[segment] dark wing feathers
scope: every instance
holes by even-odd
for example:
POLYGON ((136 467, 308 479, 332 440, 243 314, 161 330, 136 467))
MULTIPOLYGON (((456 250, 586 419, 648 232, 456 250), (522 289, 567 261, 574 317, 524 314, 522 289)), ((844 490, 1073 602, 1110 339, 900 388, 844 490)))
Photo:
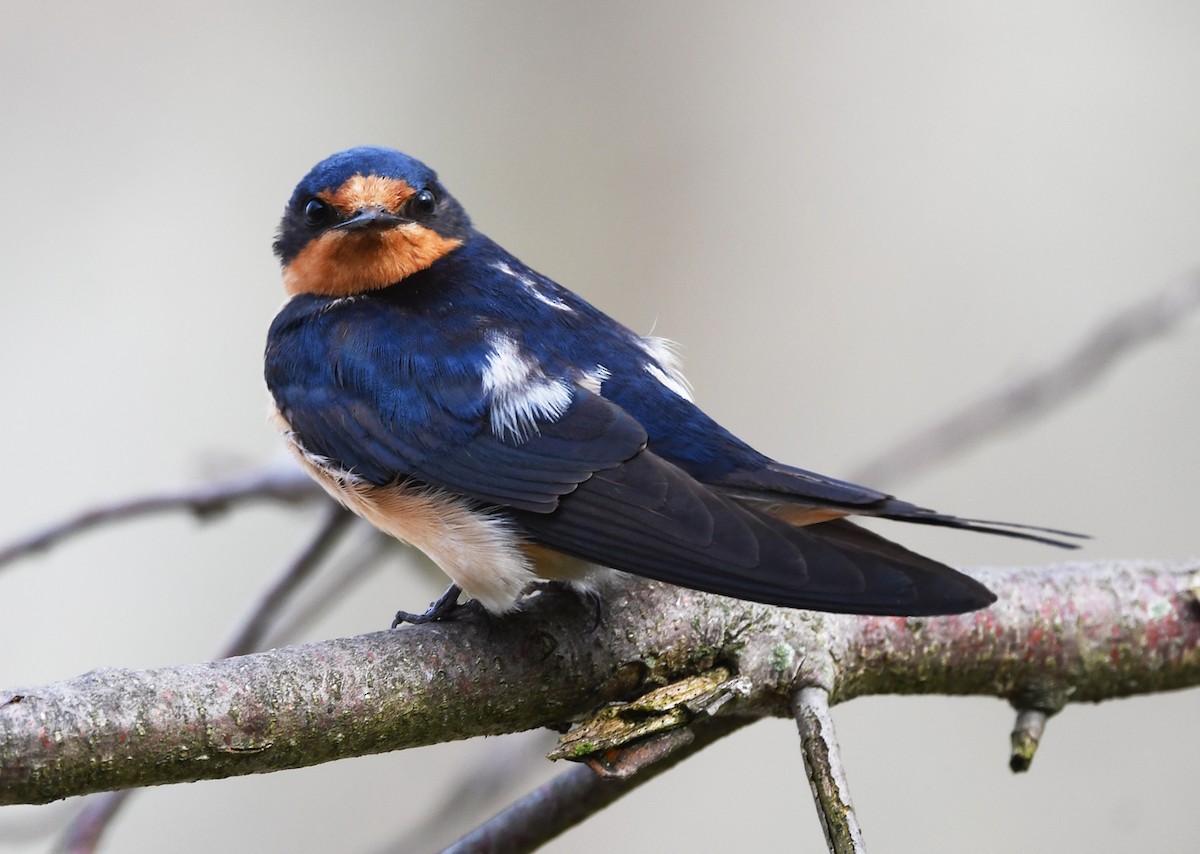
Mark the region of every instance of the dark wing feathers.
POLYGON ((541 543, 602 564, 671 583, 715 593, 785 606, 843 612, 915 615, 954 613, 985 606, 995 599, 981 584, 939 563, 913 553, 847 523, 826 523, 806 528, 795 527, 747 507, 700 484, 677 467, 646 451, 615 468, 601 471, 583 483, 551 514, 515 513, 517 520, 541 543), (827 524, 832 537, 823 536, 827 524))
POLYGON ((418 462, 412 469, 413 476, 486 502, 538 513, 550 513, 560 505, 558 500, 599 471, 611 468, 641 452, 648 441, 643 427, 624 411, 584 389, 577 389, 569 407, 557 420, 540 422, 536 431, 515 445, 486 430, 477 433, 469 442, 418 462))
POLYGON ((397 424, 366 396, 354 399, 344 387, 334 396, 310 386, 291 388, 282 411, 308 450, 379 486, 412 477, 506 509, 534 541, 606 566, 693 588, 779 605, 846 612, 913 615, 961 612, 986 605, 993 599, 983 586, 945 566, 912 553, 849 526, 796 528, 699 482, 678 467, 646 450, 647 434, 640 424, 620 407, 579 387, 566 411, 557 419, 538 421, 537 429, 521 441, 496 436, 481 418, 473 427, 447 410, 426 409, 425 418, 397 424))
POLYGON ((638 453, 647 443, 646 433, 638 422, 618 407, 584 389, 578 389, 566 411, 557 420, 539 422, 537 431, 515 445, 494 435, 481 420, 469 431, 448 411, 420 422, 390 423, 366 397, 353 398, 349 389, 340 390, 340 399, 332 402, 319 388, 292 388, 282 412, 308 451, 327 458, 347 472, 380 486, 411 476, 487 503, 544 513, 553 512, 560 498, 600 469, 610 468, 638 453))

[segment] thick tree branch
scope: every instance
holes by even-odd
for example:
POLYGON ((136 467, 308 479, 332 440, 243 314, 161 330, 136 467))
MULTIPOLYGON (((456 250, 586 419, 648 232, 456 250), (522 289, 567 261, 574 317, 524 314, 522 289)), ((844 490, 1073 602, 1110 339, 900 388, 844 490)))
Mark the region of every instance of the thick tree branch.
POLYGON ((971 570, 971 574, 998 592, 1000 601, 982 612, 936 619, 857 618, 838 633, 843 639, 835 702, 862 694, 923 693, 927 684, 936 684, 938 693, 991 695, 1008 699, 1018 707, 1056 712, 1068 702, 1089 702, 1192 686, 1200 676, 1200 613, 1196 599, 1200 559, 1179 562, 1127 561, 1068 563, 1039 568, 971 570))
POLYGON ((790 715, 793 692, 808 685, 826 689, 834 703, 864 694, 901 693, 983 694, 1015 700, 1026 709, 1200 685, 1200 617, 1194 591, 1200 560, 1180 563, 1079 563, 1050 567, 975 572, 1000 595, 1000 602, 986 611, 957 617, 913 619, 843 616, 769 608, 614 574, 600 585, 606 608, 597 627, 592 606, 559 591, 534 596, 523 613, 503 620, 466 619, 293 647, 215 662, 146 671, 100 669, 65 682, 0 692, 0 803, 40 803, 87 792, 263 772, 462 738, 559 724, 580 718, 600 705, 723 666, 732 672, 721 702, 706 708, 737 716, 790 715))
MULTIPOLYGON (((286 602, 319 565, 340 539, 354 518, 347 510, 331 503, 327 509, 324 519, 313 538, 287 566, 279 577, 262 595, 247 619, 220 653, 223 658, 244 654, 259 648, 269 628, 286 602)), ((125 789, 98 794, 87 800, 82 810, 73 818, 62 837, 59 849, 74 854, 84 854, 95 849, 102 835, 134 790, 125 789)))

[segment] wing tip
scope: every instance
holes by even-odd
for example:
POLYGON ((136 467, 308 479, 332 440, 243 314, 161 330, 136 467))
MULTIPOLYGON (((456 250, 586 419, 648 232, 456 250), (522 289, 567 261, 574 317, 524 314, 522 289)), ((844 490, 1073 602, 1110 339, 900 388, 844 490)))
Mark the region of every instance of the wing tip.
MULTIPOLYGON (((811 590, 799 590, 795 596, 776 597, 776 601, 764 603, 785 607, 826 612, 869 616, 912 617, 931 617, 959 615, 984 609, 997 602, 997 596, 983 584, 961 573, 956 572, 957 578, 940 577, 931 585, 928 578, 920 579, 916 589, 906 596, 896 596, 886 585, 881 589, 868 588, 849 595, 840 593, 824 596, 811 590)), ((892 571, 910 582, 915 580, 913 572, 897 567, 892 571)))

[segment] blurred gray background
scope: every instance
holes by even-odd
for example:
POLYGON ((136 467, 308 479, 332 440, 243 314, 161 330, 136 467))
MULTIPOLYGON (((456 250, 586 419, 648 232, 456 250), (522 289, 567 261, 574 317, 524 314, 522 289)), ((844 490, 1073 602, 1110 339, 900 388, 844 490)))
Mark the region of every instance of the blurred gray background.
MULTIPOLYGON (((1200 262, 1200 5, 1193 3, 586 3, 18 3, 0 4, 0 249, 3 541, 85 506, 269 462, 277 452, 260 369, 264 333, 283 296, 269 241, 291 187, 318 158, 355 143, 391 144, 430 162, 487 234, 631 326, 679 340, 699 402, 728 427, 778 458, 837 475, 1003 380, 1059 356, 1096 323, 1200 262)), ((863 699, 835 709, 854 797, 873 851, 916 852, 1194 851, 1198 693, 1071 707, 1055 720, 1029 775, 1006 770, 1010 709, 998 699, 863 699)), ((1198 552, 1200 324, 1191 321, 1043 420, 891 487, 913 500, 962 514, 1045 523, 1095 533, 1084 557, 1180 557, 1198 552)), ((151 667, 210 658, 312 527, 315 513, 262 507, 201 524, 180 516, 111 528, 0 573, 0 685, 36 684, 104 665, 151 667)), ((431 834, 416 834, 459 780, 499 761, 517 773, 510 788, 485 805, 494 809, 557 770, 513 758, 543 745, 527 736, 442 746, 262 777, 162 788, 140 794, 109 833, 109 852, 422 851, 448 841, 479 818, 465 804, 431 834)), ((824 850, 791 723, 770 720, 732 737, 581 826, 548 851, 824 850)), ((380 629, 396 607, 421 608, 442 582, 399 555, 302 633, 308 639, 380 629)), ((891 526, 903 542, 960 565, 1046 563, 1065 555, 1026 543, 891 526)), ((42 852, 75 805, 0 809, 0 847, 42 852)))

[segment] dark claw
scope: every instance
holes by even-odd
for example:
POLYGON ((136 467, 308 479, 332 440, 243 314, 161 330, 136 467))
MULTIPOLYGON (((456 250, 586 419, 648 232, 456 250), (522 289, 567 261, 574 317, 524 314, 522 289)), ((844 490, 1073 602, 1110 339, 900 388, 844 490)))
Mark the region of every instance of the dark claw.
POLYGON ((541 591, 560 591, 564 590, 572 594, 580 601, 582 605, 593 613, 593 623, 590 631, 596 631, 602 622, 603 612, 603 598, 597 591, 589 587, 582 587, 556 580, 543 580, 534 582, 530 585, 530 589, 541 591))
POLYGON ((569 593, 573 594, 583 607, 592 612, 593 620, 590 631, 595 632, 602 622, 604 602, 602 596, 594 589, 590 587, 584 587, 557 581, 546 582, 548 587, 553 584, 553 588, 564 589, 569 593))
POLYGON ((397 612, 390 628, 396 629, 399 625, 406 623, 417 625, 454 619, 465 614, 482 612, 482 607, 475 599, 461 605, 458 604, 458 598, 462 591, 458 585, 452 583, 443 594, 422 614, 415 614, 401 610, 397 612))
POLYGON ((594 632, 598 630, 602 622, 604 602, 602 597, 599 592, 594 589, 588 588, 588 589, 576 591, 584 605, 591 605, 594 615, 594 620, 590 631, 594 632))

